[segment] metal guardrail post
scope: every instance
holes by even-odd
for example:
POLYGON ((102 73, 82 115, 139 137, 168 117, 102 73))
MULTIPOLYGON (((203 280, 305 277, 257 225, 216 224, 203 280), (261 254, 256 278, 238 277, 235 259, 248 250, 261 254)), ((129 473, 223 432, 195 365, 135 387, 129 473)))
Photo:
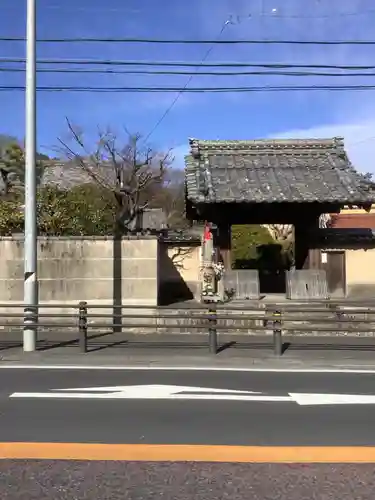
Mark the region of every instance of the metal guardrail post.
POLYGON ((282 355, 283 346, 282 337, 282 330, 281 311, 277 310, 276 309, 273 313, 274 320, 273 321, 273 337, 274 349, 274 353, 277 357, 282 355))
POLYGON ((88 352, 87 351, 87 332, 88 328, 87 313, 88 315, 87 307, 87 303, 86 301, 82 301, 80 302, 79 303, 79 320, 78 324, 79 330, 79 341, 80 351, 84 353, 88 352))
POLYGON ((212 354, 217 354, 218 347, 217 336, 217 314, 216 305, 211 305, 209 309, 209 315, 210 313, 209 322, 209 352, 212 354))

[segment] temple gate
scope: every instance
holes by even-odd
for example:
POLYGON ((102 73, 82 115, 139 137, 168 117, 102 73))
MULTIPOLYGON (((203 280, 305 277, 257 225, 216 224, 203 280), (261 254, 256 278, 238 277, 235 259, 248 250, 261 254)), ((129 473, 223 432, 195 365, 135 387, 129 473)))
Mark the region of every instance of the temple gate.
MULTIPOLYGON (((354 168, 347 155, 342 138, 326 139, 306 139, 209 141, 190 138, 190 153, 186 158, 185 176, 187 217, 192 221, 205 221, 213 226, 214 245, 217 249, 228 277, 231 269, 231 226, 241 224, 292 224, 294 228, 294 248, 295 272, 289 274, 286 290, 312 279, 319 281, 312 243, 317 234, 322 214, 338 213, 342 207, 354 205, 362 207, 371 206, 375 201, 374 184, 354 168), (315 273, 297 273, 303 270, 315 273)), ((325 293, 320 290, 315 292, 306 284, 306 295, 325 293)))

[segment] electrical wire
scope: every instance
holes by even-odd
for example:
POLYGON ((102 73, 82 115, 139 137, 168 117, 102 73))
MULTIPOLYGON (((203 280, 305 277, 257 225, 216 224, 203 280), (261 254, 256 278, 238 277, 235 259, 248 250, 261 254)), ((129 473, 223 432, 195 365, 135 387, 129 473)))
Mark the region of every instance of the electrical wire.
MULTIPOLYGON (((189 71, 144 70, 125 70, 73 68, 38 68, 36 73, 90 74, 139 75, 170 76, 180 75, 209 76, 215 77, 234 76, 279 76, 334 77, 375 77, 375 72, 369 73, 364 72, 354 73, 337 73, 327 72, 305 71, 235 71, 228 72, 224 71, 201 71, 197 73, 189 71)), ((5 73, 26 73, 26 68, 18 68, 0 67, 0 72, 5 73)))
MULTIPOLYGON (((335 12, 330 14, 310 15, 288 14, 283 14, 282 12, 274 11, 267 13, 263 12, 260 14, 249 14, 241 16, 231 16, 233 24, 242 22, 242 20, 250 17, 255 18, 263 18, 298 19, 308 19, 312 20, 317 19, 331 19, 353 17, 358 17, 373 14, 375 13, 375 9, 363 9, 344 12, 335 12)), ((66 2, 61 4, 53 4, 48 2, 43 6, 43 10, 53 10, 73 12, 98 13, 104 13, 139 14, 145 15, 145 10, 126 7, 113 7, 106 5, 102 7, 92 6, 88 7, 77 5, 71 5, 66 2)), ((3 5, 2 8, 11 10, 14 8, 18 8, 17 3, 13 0, 12 3, 3 5)), ((191 11, 188 6, 186 10, 186 15, 191 17, 191 11)))
MULTIPOLYGON (((203 39, 169 39, 147 38, 120 38, 116 37, 112 38, 79 37, 81 38, 39 38, 36 43, 113 43, 164 44, 169 44, 178 45, 182 44, 223 45, 237 45, 241 44, 256 45, 346 45, 360 45, 375 46, 375 40, 293 40, 259 39, 255 40, 249 39, 239 39, 223 40, 215 39, 211 40, 203 39)), ((0 37, 0 42, 26 42, 26 37, 0 37)))
POLYGON ((303 20, 301 19, 311 20, 318 19, 316 20, 341 18, 361 16, 366 15, 375 14, 375 9, 370 9, 353 11, 345 12, 337 12, 329 14, 313 15, 285 14, 274 8, 271 12, 267 13, 263 11, 259 14, 255 15, 251 13, 240 16, 240 15, 230 16, 231 24, 240 24, 244 21, 250 18, 269 18, 288 19, 292 19, 303 20))
MULTIPOLYGON (((37 87, 37 91, 42 92, 62 92, 66 91, 71 92, 98 92, 121 93, 132 92, 136 93, 169 92, 198 93, 208 92, 213 93, 235 93, 258 92, 277 92, 300 91, 316 91, 320 90, 339 91, 350 91, 375 90, 375 85, 343 85, 339 86, 331 85, 311 85, 307 86, 260 86, 238 87, 194 87, 190 88, 172 87, 110 87, 68 86, 41 86, 37 87)), ((25 91, 26 86, 7 85, 9 86, 0 86, 0 91, 25 91)))
MULTIPOLYGON (((206 68, 210 67, 215 68, 231 67, 252 68, 287 69, 295 68, 318 69, 332 69, 355 70, 371 70, 375 69, 375 65, 343 65, 288 63, 256 63, 234 62, 211 62, 213 63, 202 62, 154 61, 143 61, 117 60, 71 59, 39 59, 36 64, 52 64, 81 65, 85 66, 92 65, 119 66, 139 66, 148 67, 152 66, 167 67, 198 67, 206 68)), ((12 63, 26 64, 26 58, 0 58, 0 63, 12 63)))
MULTIPOLYGON (((171 103, 166 109, 165 111, 157 121, 150 131, 146 136, 144 140, 146 143, 150 138, 151 136, 157 129, 165 119, 175 106, 182 95, 187 89, 189 85, 193 79, 195 75, 191 74, 187 80, 184 86, 178 93, 171 103)), ((212 43, 203 56, 198 66, 195 71, 197 73, 202 66, 210 55, 214 48, 212 43)), ((229 23, 226 21, 222 25, 216 38, 218 42, 225 30, 229 23)))

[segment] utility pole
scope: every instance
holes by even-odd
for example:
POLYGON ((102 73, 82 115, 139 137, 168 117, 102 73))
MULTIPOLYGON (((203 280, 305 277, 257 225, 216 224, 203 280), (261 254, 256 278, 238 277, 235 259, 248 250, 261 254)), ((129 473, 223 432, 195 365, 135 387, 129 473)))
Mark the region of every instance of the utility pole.
POLYGON ((25 103, 26 117, 25 174, 25 199, 24 256, 24 315, 23 350, 29 352, 36 349, 38 315, 38 291, 37 268, 37 229, 36 180, 36 0, 27 0, 26 68, 26 99, 25 103))

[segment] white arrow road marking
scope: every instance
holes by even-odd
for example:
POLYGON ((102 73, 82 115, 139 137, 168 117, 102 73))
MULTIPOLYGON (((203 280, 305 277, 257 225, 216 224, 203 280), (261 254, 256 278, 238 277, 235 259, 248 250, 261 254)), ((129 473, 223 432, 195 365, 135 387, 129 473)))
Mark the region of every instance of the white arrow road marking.
POLYGON ((290 393, 286 396, 277 396, 265 395, 259 392, 212 388, 207 388, 187 386, 165 385, 141 385, 123 386, 58 389, 48 392, 15 392, 8 397, 13 398, 34 398, 57 399, 119 399, 168 400, 210 400, 233 401, 274 402, 294 402, 302 406, 337 405, 352 405, 375 404, 375 395, 322 394, 314 393, 290 393))
POLYGON ((194 387, 190 386, 160 385, 135 385, 133 386, 97 387, 85 388, 59 389, 54 391, 41 393, 30 392, 30 393, 17 392, 10 395, 10 398, 41 398, 64 399, 143 399, 176 400, 221 400, 244 401, 291 401, 290 396, 265 396, 258 392, 225 389, 194 387))
POLYGON ((240 401, 280 402, 289 402, 293 401, 291 397, 287 396, 253 396, 239 395, 199 394, 175 394, 167 396, 131 395, 124 393, 89 393, 14 393, 9 396, 11 398, 28 398, 51 399, 110 399, 114 400, 119 399, 126 400, 124 399, 133 400, 137 399, 142 400, 201 400, 240 401))
POLYGON ((187 386, 153 384, 151 385, 141 385, 123 386, 101 387, 78 388, 58 389, 58 391, 81 392, 115 392, 138 393, 144 393, 173 394, 184 392, 205 393, 215 393, 246 394, 260 394, 260 392, 247 391, 243 390, 222 389, 214 388, 207 388, 187 386))
POLYGON ((375 404, 375 395, 359 395, 337 394, 323 394, 301 393, 288 393, 294 401, 300 405, 306 406, 321 405, 368 405, 375 404))

